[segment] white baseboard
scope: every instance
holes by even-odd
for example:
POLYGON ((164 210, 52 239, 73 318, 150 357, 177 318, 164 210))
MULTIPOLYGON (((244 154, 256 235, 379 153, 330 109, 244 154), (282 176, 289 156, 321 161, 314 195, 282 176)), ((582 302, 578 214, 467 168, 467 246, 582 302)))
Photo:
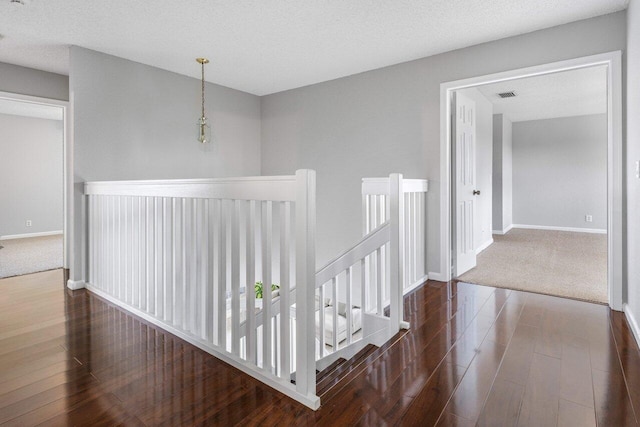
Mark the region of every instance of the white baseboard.
POLYGON ((492 238, 486 242, 476 249, 476 255, 480 254, 480 253, 486 249, 494 242, 493 238, 492 238))
POLYGON ((77 281, 72 280, 68 280, 67 283, 67 287, 71 290, 75 290, 82 289, 86 287, 86 283, 85 282, 81 280, 77 281))
POLYGON ((515 226, 512 224, 503 229, 504 230, 492 230, 492 234, 501 235, 503 235, 509 232, 515 226))
POLYGON ((552 226, 532 225, 518 224, 514 224, 512 228, 527 229, 549 230, 560 231, 577 232, 597 234, 606 234, 608 230, 604 229, 580 228, 574 227, 562 227, 552 226))
POLYGON ((446 282, 446 281, 441 273, 433 272, 429 272, 428 275, 429 279, 432 280, 437 281, 446 282))
POLYGON ((640 327, 638 323, 637 319, 634 314, 629 305, 625 303, 623 306, 623 310, 636 340, 636 342, 640 347, 640 327))
POLYGON ((10 235, 0 236, 0 240, 9 240, 26 238, 37 237, 50 236, 55 235, 59 235, 63 234, 63 230, 58 230, 54 231, 42 232, 22 234, 10 235))
POLYGON ((403 294, 405 295, 418 287, 423 284, 429 279, 429 275, 427 274, 417 280, 412 284, 403 290, 403 294))

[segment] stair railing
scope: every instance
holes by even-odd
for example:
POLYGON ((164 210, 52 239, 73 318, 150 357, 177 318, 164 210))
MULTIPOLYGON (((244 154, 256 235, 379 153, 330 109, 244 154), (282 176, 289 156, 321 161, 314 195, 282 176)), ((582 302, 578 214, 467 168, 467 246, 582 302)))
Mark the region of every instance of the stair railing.
POLYGON ((405 247, 403 179, 401 174, 393 174, 387 179, 386 186, 388 201, 386 222, 377 224, 354 246, 319 269, 316 275, 316 307, 317 369, 322 370, 339 358, 349 359, 368 344, 381 345, 398 332, 401 327, 409 327, 403 320, 403 292, 405 247), (360 290, 357 301, 353 292, 355 282, 359 284, 360 290))
POLYGON ((86 287, 93 292, 199 347, 283 393, 314 409, 320 404, 316 391, 314 295, 315 289, 315 171, 299 169, 295 176, 176 180, 91 182, 85 183, 87 230, 87 268, 86 287), (258 307, 254 284, 259 281, 264 284, 262 307, 258 307), (280 287, 277 297, 269 291, 273 282, 280 287), (291 379, 295 370, 295 384, 291 379))

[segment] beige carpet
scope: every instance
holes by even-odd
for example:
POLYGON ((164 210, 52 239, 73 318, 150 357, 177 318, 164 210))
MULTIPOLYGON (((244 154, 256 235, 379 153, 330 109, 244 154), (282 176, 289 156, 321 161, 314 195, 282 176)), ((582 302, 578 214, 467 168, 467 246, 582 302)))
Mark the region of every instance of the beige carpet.
POLYGON ((55 236, 36 237, 20 239, 4 240, 0 242, 0 246, 4 246, 0 251, 0 278, 15 276, 60 268, 63 266, 63 244, 62 235, 53 235, 55 236))
POLYGON ((477 259, 477 267, 459 277, 461 281, 497 287, 521 290, 602 303, 607 303, 607 237, 603 234, 596 234, 541 230, 513 229, 504 236, 494 235, 494 243, 481 253, 477 259))

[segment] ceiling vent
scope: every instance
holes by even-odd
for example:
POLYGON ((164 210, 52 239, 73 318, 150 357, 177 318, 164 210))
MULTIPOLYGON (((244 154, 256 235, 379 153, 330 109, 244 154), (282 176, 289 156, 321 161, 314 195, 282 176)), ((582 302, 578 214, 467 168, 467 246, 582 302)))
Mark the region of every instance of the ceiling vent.
POLYGON ((502 98, 509 98, 517 96, 515 95, 517 94, 513 91, 509 91, 507 92, 503 92, 498 94, 499 97, 502 98))

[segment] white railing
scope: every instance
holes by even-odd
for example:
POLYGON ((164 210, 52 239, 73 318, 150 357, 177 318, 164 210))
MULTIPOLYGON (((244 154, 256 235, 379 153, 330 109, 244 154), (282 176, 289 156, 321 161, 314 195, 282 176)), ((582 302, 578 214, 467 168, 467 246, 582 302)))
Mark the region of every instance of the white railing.
MULTIPOLYGON (((405 233, 404 238, 405 250, 404 275, 405 279, 403 287, 405 294, 419 286, 427 280, 426 243, 426 199, 428 188, 428 181, 419 179, 402 179, 402 190, 404 206, 404 225, 405 233)), ((388 220, 390 204, 389 200, 390 194, 389 178, 363 178, 362 183, 362 203, 363 235, 366 235, 381 224, 388 220)), ((386 278, 385 262, 380 269, 377 258, 367 262, 367 268, 370 275, 374 276, 379 273, 386 278)), ((384 302, 388 302, 388 298, 385 292, 387 288, 385 287, 381 296, 384 302)), ((382 253, 383 259, 386 254, 383 249, 382 253)))
POLYGON ((363 186, 366 235, 354 246, 315 272, 315 171, 301 170, 293 176, 194 180, 86 182, 88 230, 88 289, 186 340, 312 408, 319 407, 315 381, 316 369, 322 369, 339 358, 349 358, 369 343, 381 345, 407 324, 403 321, 403 293, 406 274, 413 273, 417 262, 405 262, 405 253, 415 254, 417 240, 406 233, 405 223, 418 233, 417 223, 424 220, 424 199, 412 195, 426 189, 426 182, 402 179, 400 174, 377 180, 366 180, 367 188, 363 186), (262 299, 256 299, 255 282, 263 282, 262 299), (271 292, 270 284, 278 284, 279 290, 271 292), (413 212, 406 213, 407 204, 413 212))
POLYGON ((96 182, 86 182, 88 230, 88 289, 205 350, 269 385, 314 409, 321 403, 316 395, 314 294, 315 276, 315 171, 301 170, 294 176, 191 180, 96 182), (255 282, 264 283, 263 300, 256 299, 255 282), (279 295, 269 291, 271 283, 279 284, 279 295), (295 384, 290 380, 295 370, 295 384))
POLYGON ((386 203, 382 217, 374 216, 375 221, 370 221, 363 239, 350 249, 337 257, 320 269, 316 275, 316 307, 317 365, 319 371, 339 358, 348 359, 369 343, 382 345, 403 327, 409 326, 403 320, 403 287, 398 285, 404 283, 405 266, 405 199, 403 190, 406 186, 401 174, 393 174, 385 179, 386 203), (357 295, 359 301, 354 301, 357 295))

